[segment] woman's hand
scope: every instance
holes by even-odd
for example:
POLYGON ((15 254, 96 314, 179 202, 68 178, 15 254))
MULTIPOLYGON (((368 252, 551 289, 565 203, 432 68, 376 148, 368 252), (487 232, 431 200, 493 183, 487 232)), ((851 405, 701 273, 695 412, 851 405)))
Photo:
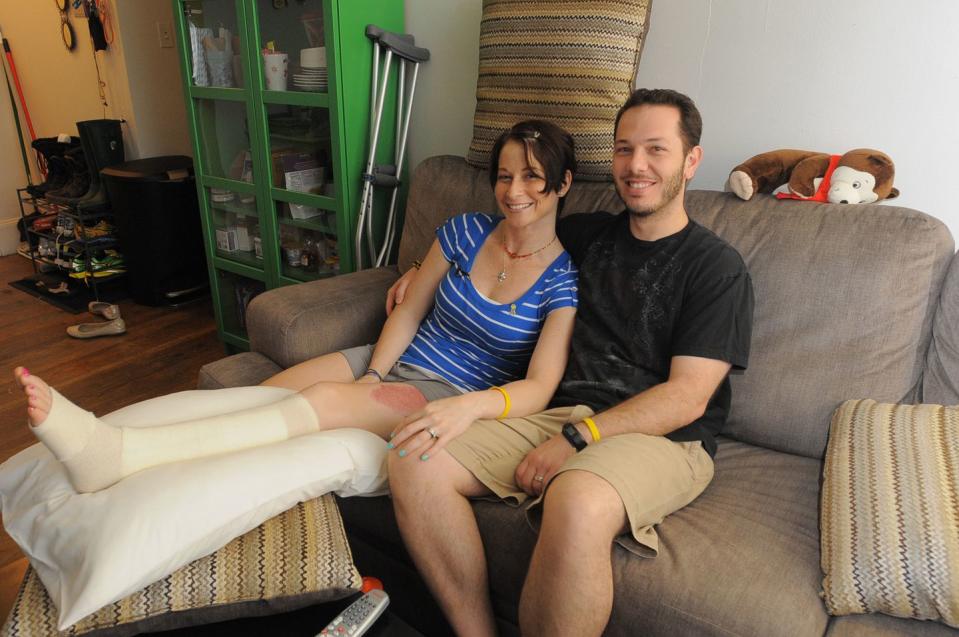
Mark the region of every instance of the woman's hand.
POLYGON ((354 381, 356 383, 371 384, 380 382, 379 378, 373 374, 368 373, 361 376, 354 381))
POLYGON ((519 487, 528 494, 535 497, 541 495, 546 485, 559 470, 569 457, 575 454, 575 450, 562 435, 556 435, 531 451, 518 466, 515 473, 515 479, 519 487))
POLYGON ((468 393, 463 395, 440 399, 430 402, 421 410, 405 418, 395 429, 391 438, 389 448, 397 448, 401 457, 409 455, 417 457, 425 461, 437 453, 464 431, 480 416, 477 401, 472 394, 468 393))

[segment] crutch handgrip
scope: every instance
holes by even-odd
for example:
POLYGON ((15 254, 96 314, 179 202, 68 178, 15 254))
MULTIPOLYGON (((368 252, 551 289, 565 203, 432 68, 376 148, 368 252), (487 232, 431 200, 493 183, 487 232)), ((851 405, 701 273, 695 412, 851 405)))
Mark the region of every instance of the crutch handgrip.
POLYGON ((362 180, 371 183, 377 187, 397 188, 401 183, 396 175, 397 171, 395 165, 376 165, 371 173, 364 172, 362 175, 362 180))
MULTIPOLYGON (((371 24, 366 26, 366 37, 372 40, 379 41, 385 33, 390 33, 375 25, 371 24)), ((411 44, 415 44, 415 37, 411 34, 393 34, 411 44)))
POLYGON ((379 42, 399 56, 414 63, 419 63, 427 61, 430 57, 430 53, 428 49, 415 46, 414 44, 406 39, 403 34, 398 34, 390 32, 384 32, 379 38, 379 42))

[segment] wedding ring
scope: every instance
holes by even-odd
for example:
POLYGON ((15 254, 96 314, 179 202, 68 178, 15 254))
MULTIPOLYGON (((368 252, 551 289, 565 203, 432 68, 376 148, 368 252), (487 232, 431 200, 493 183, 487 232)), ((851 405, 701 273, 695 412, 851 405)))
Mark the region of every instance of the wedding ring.
POLYGON ((544 476, 542 475, 537 475, 533 477, 534 481, 541 482, 544 480, 544 476))
POLYGON ((432 428, 427 428, 426 432, 427 431, 431 437, 431 438, 435 439, 439 437, 439 434, 432 428))

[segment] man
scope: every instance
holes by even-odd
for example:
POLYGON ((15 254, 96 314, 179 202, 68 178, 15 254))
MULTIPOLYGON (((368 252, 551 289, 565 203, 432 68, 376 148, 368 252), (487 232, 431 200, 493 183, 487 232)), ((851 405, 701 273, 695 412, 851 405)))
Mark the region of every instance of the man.
POLYGON ((520 601, 520 625, 524 635, 600 635, 608 622, 614 597, 610 544, 615 541, 637 554, 654 556, 658 546, 654 525, 698 496, 712 479, 715 436, 725 421, 730 403, 729 370, 747 367, 753 304, 751 280, 739 254, 721 239, 689 219, 684 206, 685 188, 701 162, 701 118, 692 100, 676 91, 640 89, 633 93, 617 115, 612 168, 616 189, 626 206, 623 214, 594 213, 567 217, 560 226, 560 239, 579 267, 579 303, 567 369, 548 411, 525 418, 478 421, 426 462, 390 453, 389 470, 397 520, 410 553, 455 630, 461 635, 495 635, 482 542, 468 498, 493 494, 514 503, 536 497, 526 513, 540 529, 520 601))

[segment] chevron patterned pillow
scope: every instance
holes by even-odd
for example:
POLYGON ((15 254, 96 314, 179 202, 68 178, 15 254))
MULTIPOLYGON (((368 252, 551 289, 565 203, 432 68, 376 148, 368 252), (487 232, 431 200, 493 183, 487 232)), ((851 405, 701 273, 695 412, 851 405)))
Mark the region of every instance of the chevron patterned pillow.
POLYGON ((937 620, 959 629, 959 434, 959 406, 881 404, 871 400, 846 401, 834 414, 825 460, 821 504, 821 561, 825 604, 830 615, 841 615, 879 612, 901 617, 937 620))
POLYGON ((352 557, 334 498, 330 494, 302 503, 272 518, 213 553, 188 564, 165 578, 80 620, 62 632, 57 631, 57 611, 35 571, 28 568, 13 608, 0 631, 2 637, 92 636, 130 635, 253 616, 281 613, 314 604, 344 598, 356 592, 362 583, 352 557))
POLYGON ((615 115, 631 92, 647 30, 651 0, 585 1, 555 0, 484 0, 480 39, 478 84, 473 137, 466 160, 474 167, 486 168, 493 142, 501 132, 519 121, 534 118, 550 120, 566 129, 575 137, 578 165, 577 178, 594 181, 609 181, 615 115))

